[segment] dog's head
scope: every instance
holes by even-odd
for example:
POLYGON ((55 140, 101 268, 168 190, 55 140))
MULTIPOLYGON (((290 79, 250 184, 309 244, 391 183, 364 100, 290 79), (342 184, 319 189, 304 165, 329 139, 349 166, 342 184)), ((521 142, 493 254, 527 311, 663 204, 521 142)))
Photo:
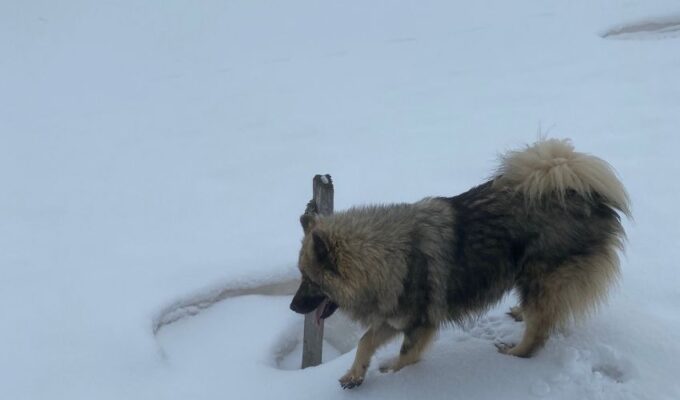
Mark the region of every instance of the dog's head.
POLYGON ((340 279, 335 249, 330 237, 319 225, 319 218, 305 214, 300 219, 305 234, 300 252, 298 265, 302 275, 302 281, 290 305, 291 310, 302 314, 306 314, 315 310, 317 322, 332 315, 338 307, 336 294, 333 292, 340 279))

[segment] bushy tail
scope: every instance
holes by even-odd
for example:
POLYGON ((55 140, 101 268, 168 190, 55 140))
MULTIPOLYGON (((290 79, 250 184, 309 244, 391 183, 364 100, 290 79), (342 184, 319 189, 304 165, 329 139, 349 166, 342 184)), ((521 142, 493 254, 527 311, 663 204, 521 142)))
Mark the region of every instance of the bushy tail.
POLYGON ((612 167, 602 159, 583 153, 575 152, 570 140, 547 139, 539 141, 519 151, 511 151, 502 156, 500 166, 496 174, 497 183, 522 192, 529 203, 537 202, 545 196, 554 195, 563 200, 568 189, 572 190, 587 198, 597 194, 610 206, 620 211, 630 218, 631 214, 629 197, 624 187, 617 177, 612 167))

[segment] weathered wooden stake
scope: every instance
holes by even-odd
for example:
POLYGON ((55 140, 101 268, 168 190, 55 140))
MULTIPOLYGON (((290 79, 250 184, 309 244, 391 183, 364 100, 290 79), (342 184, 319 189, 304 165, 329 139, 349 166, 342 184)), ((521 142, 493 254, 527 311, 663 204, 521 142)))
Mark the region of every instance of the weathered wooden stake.
MULTIPOLYGON (((315 315, 317 311, 313 311, 305 316, 303 340, 302 368, 321 364, 322 356, 322 348, 324 325, 323 319, 317 325, 315 315)), ((333 211, 333 206, 334 190, 332 180, 330 175, 316 175, 313 179, 313 198, 308 204, 304 214, 311 214, 330 215, 333 211)))

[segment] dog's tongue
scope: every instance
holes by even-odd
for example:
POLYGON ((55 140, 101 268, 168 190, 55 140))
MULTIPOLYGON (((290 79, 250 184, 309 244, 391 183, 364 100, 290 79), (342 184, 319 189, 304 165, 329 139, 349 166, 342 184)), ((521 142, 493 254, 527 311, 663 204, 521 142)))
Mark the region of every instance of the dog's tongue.
POLYGON ((323 300, 323 302, 316 308, 315 313, 315 321, 318 327, 320 325, 322 320, 322 316, 329 302, 328 298, 327 298, 323 300))

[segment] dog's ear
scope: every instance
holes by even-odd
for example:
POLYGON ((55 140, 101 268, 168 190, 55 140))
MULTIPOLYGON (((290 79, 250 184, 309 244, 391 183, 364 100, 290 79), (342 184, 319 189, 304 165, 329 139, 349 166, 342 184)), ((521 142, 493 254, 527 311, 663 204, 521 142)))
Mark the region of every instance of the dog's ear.
POLYGON ((303 229, 305 235, 309 233, 316 225, 318 218, 316 215, 305 213, 300 216, 300 222, 303 229))
POLYGON ((331 250, 329 241, 326 233, 315 229, 312 233, 313 247, 314 251, 317 261, 322 262, 328 261, 330 254, 331 250))

